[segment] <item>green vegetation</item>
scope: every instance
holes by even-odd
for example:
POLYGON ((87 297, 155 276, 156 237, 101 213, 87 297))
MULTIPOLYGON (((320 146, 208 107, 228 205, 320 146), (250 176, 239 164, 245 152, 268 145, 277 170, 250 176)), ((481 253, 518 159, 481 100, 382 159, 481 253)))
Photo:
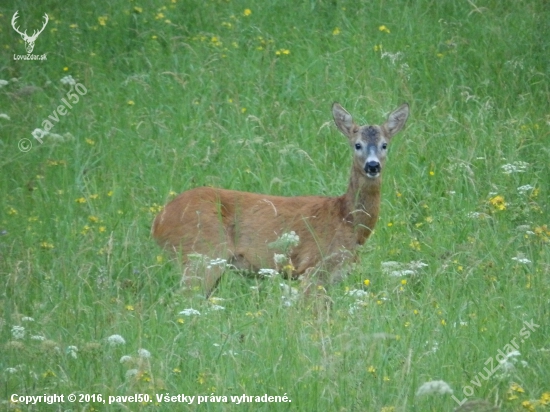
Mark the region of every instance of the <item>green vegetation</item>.
POLYGON ((81 2, 77 6, 55 1, 6 0, 0 6, 0 80, 0 135, 0 406, 11 411, 287 410, 306 411, 450 411, 459 406, 450 394, 417 394, 425 382, 445 380, 458 401, 469 400, 460 410, 542 411, 550 410, 550 168, 550 92, 550 11, 545 0, 425 1, 256 1, 126 0, 81 2), (338 101, 361 123, 379 123, 402 102, 409 102, 412 111, 405 129, 392 142, 384 176, 381 219, 349 278, 327 290, 333 306, 321 313, 302 302, 284 306, 283 279, 250 279, 228 272, 212 300, 186 300, 180 290, 180 267, 150 239, 150 223, 163 205, 184 189, 205 185, 278 195, 342 195, 349 179, 350 149, 333 125, 330 110, 333 101, 338 101), (83 402, 29 406, 10 402, 11 395, 72 394, 151 395, 151 403, 83 402), (21 30, 32 34, 49 14, 49 22, 36 41, 33 54, 47 54, 47 61, 14 60, 14 55, 26 55, 25 44, 10 24, 16 9, 21 30), (208 396, 201 406, 157 402, 155 395, 208 396), (232 403, 230 396, 288 396, 292 403, 232 403), (51 116, 52 129, 38 141, 30 134, 51 116), (85 87, 74 97, 70 78, 85 87), (228 402, 210 402, 210 396, 227 396, 228 402), (200 315, 180 312, 193 307, 200 315))

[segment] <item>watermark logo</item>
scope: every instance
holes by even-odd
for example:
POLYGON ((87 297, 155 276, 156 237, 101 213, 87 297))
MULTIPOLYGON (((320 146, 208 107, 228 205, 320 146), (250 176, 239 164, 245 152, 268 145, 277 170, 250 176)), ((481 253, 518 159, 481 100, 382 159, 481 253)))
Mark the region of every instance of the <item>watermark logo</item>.
POLYGON ((20 35, 25 43, 25 47, 28 55, 14 55, 14 60, 46 60, 46 55, 36 55, 32 54, 35 45, 35 41, 45 28, 49 20, 48 16, 45 12, 44 16, 44 22, 42 28, 39 30, 35 30, 31 36, 27 35, 27 31, 21 32, 16 25, 16 21, 18 17, 18 11, 16 11, 13 16, 11 21, 13 29, 20 35))
MULTIPOLYGON (((452 395, 452 399, 460 406, 467 402, 469 398, 474 395, 474 386, 480 388, 483 382, 479 379, 481 378, 486 381, 498 371, 499 372, 505 374, 514 368, 515 358, 519 356, 520 352, 518 350, 520 346, 518 342, 516 342, 517 337, 515 337, 501 349, 498 350, 495 358, 498 363, 495 363, 493 357, 488 358, 485 362, 486 367, 484 368, 485 376, 482 372, 478 372, 470 382, 473 386, 463 386, 462 391, 465 396, 461 401, 454 395, 452 395)), ((525 342, 535 330, 541 326, 537 324, 536 325, 532 319, 530 322, 524 320, 524 327, 519 331, 520 343, 525 342)))
MULTIPOLYGON (((82 83, 78 83, 69 75, 61 79, 61 83, 70 86, 70 90, 66 94, 66 98, 61 98, 61 102, 63 103, 53 110, 51 115, 42 121, 42 129, 38 128, 31 132, 32 137, 41 144, 43 144, 43 139, 48 136, 57 140, 62 140, 63 137, 50 131, 60 120, 60 116, 65 116, 69 113, 73 106, 79 102, 80 98, 79 96, 83 96, 87 94, 88 90, 82 83)), ((26 153, 32 149, 32 141, 27 138, 21 138, 18 143, 18 147, 20 151, 26 153)))

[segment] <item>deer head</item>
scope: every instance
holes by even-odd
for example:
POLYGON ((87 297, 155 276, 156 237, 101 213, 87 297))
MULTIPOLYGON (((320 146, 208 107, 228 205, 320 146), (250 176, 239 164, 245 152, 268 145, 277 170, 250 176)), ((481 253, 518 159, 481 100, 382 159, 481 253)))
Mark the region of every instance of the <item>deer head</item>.
POLYGON ((48 16, 45 12, 44 16, 45 20, 43 25, 41 29, 33 32, 32 36, 28 36, 26 32, 21 32, 16 25, 16 20, 19 16, 18 15, 18 11, 16 11, 12 19, 12 26, 17 33, 21 36, 25 43, 25 47, 28 54, 32 53, 34 48, 35 42, 38 36, 45 28, 49 20, 48 16))

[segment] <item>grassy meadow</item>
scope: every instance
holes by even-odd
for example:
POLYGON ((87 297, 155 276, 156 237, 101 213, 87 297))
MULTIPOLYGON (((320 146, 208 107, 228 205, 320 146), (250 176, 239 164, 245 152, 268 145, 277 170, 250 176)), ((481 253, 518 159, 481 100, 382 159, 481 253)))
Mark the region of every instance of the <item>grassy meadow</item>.
POLYGON ((88 1, 73 6, 57 1, 5 0, 0 5, 0 410, 13 411, 162 411, 174 410, 439 412, 444 411, 550 411, 550 92, 550 10, 545 0, 375 1, 140 0, 88 1), (299 284, 279 278, 257 279, 227 273, 211 299, 185 298, 180 287, 181 269, 150 237, 150 224, 165 203, 184 190, 203 185, 285 196, 343 194, 348 183, 351 154, 347 141, 334 127, 330 107, 337 100, 361 123, 379 124, 404 101, 412 109, 406 128, 393 139, 384 172, 382 210, 375 232, 360 251, 360 260, 346 280, 326 290, 333 305, 322 312, 287 294, 299 284), (16 10, 20 31, 34 32, 50 16, 31 53, 48 59, 31 61, 13 58, 26 53, 24 42, 10 24, 16 10), (27 405, 13 400, 13 395, 65 395, 64 403, 27 405), (170 402, 166 396, 184 395, 196 398, 170 402), (132 401, 121 396, 143 394, 132 401), (282 402, 266 401, 266 393, 282 402))

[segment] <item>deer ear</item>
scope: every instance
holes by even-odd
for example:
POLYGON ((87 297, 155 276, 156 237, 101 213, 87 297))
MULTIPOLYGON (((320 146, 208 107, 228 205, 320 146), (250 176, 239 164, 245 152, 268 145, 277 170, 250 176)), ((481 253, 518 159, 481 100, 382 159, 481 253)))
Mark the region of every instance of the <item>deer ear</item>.
POLYGON ((348 137, 351 137, 353 131, 356 126, 353 120, 351 115, 339 104, 335 102, 332 106, 332 111, 334 120, 337 127, 342 133, 348 137))
POLYGON ((394 136, 397 133, 402 129, 408 117, 409 113, 409 106, 406 102, 398 108, 389 115, 384 127, 388 132, 390 137, 394 136))

